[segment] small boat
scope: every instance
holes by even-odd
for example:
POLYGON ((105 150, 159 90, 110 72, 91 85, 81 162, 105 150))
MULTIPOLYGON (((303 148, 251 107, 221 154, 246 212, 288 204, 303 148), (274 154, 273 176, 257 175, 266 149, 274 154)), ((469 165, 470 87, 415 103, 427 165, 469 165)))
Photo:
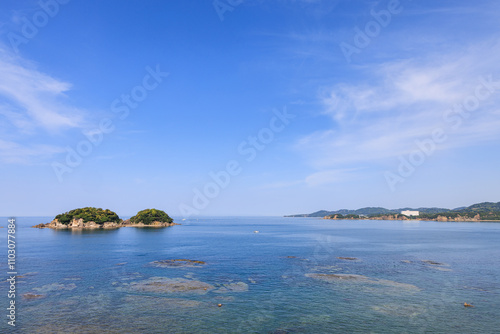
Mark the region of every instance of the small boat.
POLYGON ((260 232, 256 230, 255 232, 254 230, 254 233, 258 233, 260 232))

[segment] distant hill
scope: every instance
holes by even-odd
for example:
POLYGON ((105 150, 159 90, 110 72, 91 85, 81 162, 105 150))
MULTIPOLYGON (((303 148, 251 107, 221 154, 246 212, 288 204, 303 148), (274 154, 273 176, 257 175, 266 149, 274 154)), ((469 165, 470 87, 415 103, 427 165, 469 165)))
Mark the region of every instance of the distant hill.
POLYGON ((441 208, 433 207, 431 208, 406 208, 396 209, 397 213, 399 213, 402 211, 408 210, 413 211, 418 211, 422 213, 434 214, 435 213, 443 213, 452 211, 452 210, 444 208, 441 208))
POLYGON ((405 210, 418 211, 424 214, 434 214, 458 212, 469 213, 477 213, 500 212, 500 202, 496 203, 490 202, 484 202, 465 207, 461 207, 451 210, 452 209, 434 207, 428 208, 408 208, 410 207, 395 209, 388 209, 380 207, 367 207, 354 210, 343 209, 334 211, 321 210, 310 214, 297 214, 285 216, 286 217, 323 217, 337 214, 344 215, 359 215, 370 216, 377 215, 398 214, 405 210))
POLYGON ((453 211, 470 212, 496 212, 500 211, 500 202, 496 203, 490 202, 482 202, 484 203, 480 203, 472 205, 468 207, 456 209, 453 211))

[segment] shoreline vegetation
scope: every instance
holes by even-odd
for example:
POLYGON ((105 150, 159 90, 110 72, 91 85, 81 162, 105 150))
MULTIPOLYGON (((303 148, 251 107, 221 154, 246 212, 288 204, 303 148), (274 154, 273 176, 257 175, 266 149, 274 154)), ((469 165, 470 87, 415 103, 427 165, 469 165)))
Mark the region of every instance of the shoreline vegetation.
POLYGON ((427 221, 450 222, 500 222, 500 202, 496 203, 490 202, 483 202, 466 207, 462 207, 454 209, 434 208, 420 208, 416 209, 408 208, 404 208, 391 210, 379 207, 370 207, 353 210, 349 210, 327 211, 323 210, 308 214, 290 215, 284 217, 315 217, 334 220, 390 220, 413 221, 427 221), (406 215, 401 212, 408 210, 413 211, 418 211, 418 215, 406 215))
POLYGON ((86 207, 69 211, 58 215, 49 223, 32 226, 34 228, 70 229, 114 229, 122 227, 170 227, 178 224, 162 210, 154 209, 147 209, 140 211, 135 215, 129 219, 123 220, 114 212, 108 209, 104 210, 100 208, 86 207))

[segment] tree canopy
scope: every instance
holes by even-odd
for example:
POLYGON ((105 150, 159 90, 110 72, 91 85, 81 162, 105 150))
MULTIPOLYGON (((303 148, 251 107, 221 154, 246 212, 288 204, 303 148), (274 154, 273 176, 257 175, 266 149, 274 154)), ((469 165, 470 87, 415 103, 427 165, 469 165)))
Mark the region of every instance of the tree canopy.
POLYGON ((84 223, 92 221, 98 224, 102 224, 106 222, 120 222, 121 220, 118 215, 114 212, 108 209, 103 210, 102 208, 87 207, 75 209, 65 213, 57 215, 55 218, 61 223, 66 225, 70 223, 74 219, 83 219, 84 223))
POLYGON ((131 222, 136 224, 138 223, 142 223, 148 225, 156 221, 164 223, 171 223, 174 221, 173 220, 168 214, 161 210, 153 209, 146 209, 141 211, 140 211, 134 216, 130 218, 131 222))

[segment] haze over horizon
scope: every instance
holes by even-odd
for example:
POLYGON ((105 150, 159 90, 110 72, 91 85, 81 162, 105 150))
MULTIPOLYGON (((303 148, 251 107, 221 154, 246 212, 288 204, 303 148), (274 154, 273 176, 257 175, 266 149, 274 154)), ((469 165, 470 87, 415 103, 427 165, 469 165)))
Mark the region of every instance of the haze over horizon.
POLYGON ((499 202, 500 76, 499 2, 491 0, 470 1, 349 1, 345 0, 215 1, 129 1, 123 4, 110 1, 10 0, 0 3, 0 142, 1 216, 50 216, 76 208, 91 206, 108 208, 124 216, 152 207, 166 211, 170 216, 282 215, 367 207, 404 208, 432 207, 455 208, 482 202, 499 202))

